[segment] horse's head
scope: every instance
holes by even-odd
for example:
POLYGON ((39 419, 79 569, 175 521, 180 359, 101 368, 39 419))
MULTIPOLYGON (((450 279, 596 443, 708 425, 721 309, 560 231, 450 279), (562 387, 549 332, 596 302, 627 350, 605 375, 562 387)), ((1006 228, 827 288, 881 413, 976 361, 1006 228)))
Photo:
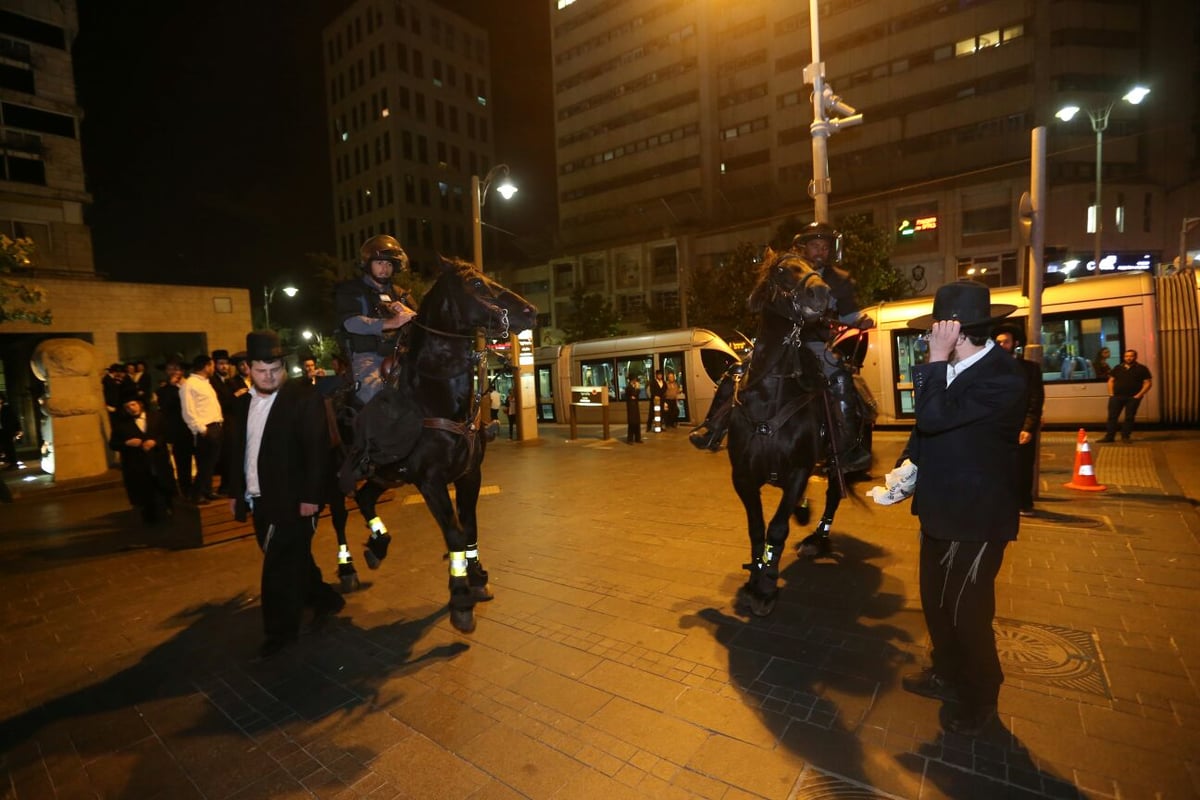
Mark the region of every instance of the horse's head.
POLYGON ((537 309, 530 302, 478 271, 471 263, 456 259, 442 259, 442 272, 423 299, 421 305, 421 322, 428 327, 459 334, 466 334, 483 328, 491 338, 506 338, 509 333, 534 328, 537 320, 537 309))
POLYGON ((748 302, 750 310, 754 312, 769 312, 787 319, 800 326, 814 322, 826 314, 831 298, 829 286, 824 282, 811 263, 798 253, 787 251, 777 254, 768 249, 764 258, 764 267, 758 283, 752 292, 748 302))

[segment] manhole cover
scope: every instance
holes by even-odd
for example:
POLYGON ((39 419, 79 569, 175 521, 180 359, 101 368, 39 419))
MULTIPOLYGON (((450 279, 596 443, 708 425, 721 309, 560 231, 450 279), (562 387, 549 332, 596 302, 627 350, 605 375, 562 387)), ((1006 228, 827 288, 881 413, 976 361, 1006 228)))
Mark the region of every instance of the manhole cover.
POLYGON ((1111 694, 1100 663, 1098 651, 1091 636, 1086 632, 1055 626, 1009 619, 997 618, 995 625, 997 649, 1007 677, 1095 695, 1111 700, 1111 694))
POLYGON ((797 800, 872 800, 886 800, 889 796, 829 775, 813 772, 805 778, 793 797, 797 800))

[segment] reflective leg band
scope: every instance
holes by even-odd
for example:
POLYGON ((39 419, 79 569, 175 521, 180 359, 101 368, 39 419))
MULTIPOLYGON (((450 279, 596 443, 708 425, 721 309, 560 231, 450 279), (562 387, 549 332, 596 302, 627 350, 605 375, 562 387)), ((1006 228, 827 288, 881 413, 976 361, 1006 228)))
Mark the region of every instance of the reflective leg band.
POLYGON ((478 560, 478 553, 477 546, 472 545, 467 547, 469 548, 465 551, 466 558, 469 560, 478 560))
POLYGON ((346 564, 351 562, 352 558, 349 550, 348 545, 340 545, 338 553, 338 564, 346 564))
POLYGON ((467 564, 466 553, 462 551, 450 552, 450 573, 451 577, 465 577, 467 574, 467 564))
POLYGON ((770 565, 772 560, 773 550, 773 546, 769 543, 765 545, 763 554, 761 560, 764 565, 770 565))
POLYGON ((367 523, 373 534, 387 534, 387 529, 380 517, 376 516, 367 523))

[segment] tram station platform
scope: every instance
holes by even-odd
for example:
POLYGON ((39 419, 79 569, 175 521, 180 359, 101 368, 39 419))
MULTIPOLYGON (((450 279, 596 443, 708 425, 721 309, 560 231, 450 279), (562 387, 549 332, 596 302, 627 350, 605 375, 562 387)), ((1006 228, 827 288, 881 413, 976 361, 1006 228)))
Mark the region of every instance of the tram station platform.
MULTIPOLYGON (((1131 444, 1089 444, 1102 493, 1070 490, 1076 434, 1044 434, 1037 517, 1023 519, 1020 540, 1009 547, 998 585, 997 633, 1006 676, 998 719, 976 739, 942 732, 939 702, 904 693, 900 676, 924 665, 928 646, 917 591, 917 524, 908 507, 844 501, 835 521, 832 557, 802 560, 788 543, 779 606, 764 620, 737 615, 732 603, 748 555, 743 510, 731 487, 727 456, 692 450, 684 429, 646 435, 642 446, 601 439, 598 425, 569 440, 566 426, 543 426, 537 444, 499 440, 488 447, 480 509, 480 549, 496 598, 477 607, 478 629, 464 636, 449 625, 443 539, 419 499, 406 487, 381 513, 395 537, 388 559, 374 572, 361 561, 364 526, 352 516, 354 550, 362 584, 341 615, 270 659, 260 660, 259 553, 252 538, 180 550, 128 509, 118 478, 79 487, 42 486, 6 472, 18 500, 0 510, 0 798, 478 798, 715 798, 1177 798, 1200 796, 1200 431, 1138 430, 1131 444)), ((313 549, 328 581, 335 581, 336 540, 325 517, 313 549)), ((880 476, 900 453, 905 434, 880 430, 874 440, 880 476)), ((819 508, 825 485, 814 481, 808 494, 819 508)))

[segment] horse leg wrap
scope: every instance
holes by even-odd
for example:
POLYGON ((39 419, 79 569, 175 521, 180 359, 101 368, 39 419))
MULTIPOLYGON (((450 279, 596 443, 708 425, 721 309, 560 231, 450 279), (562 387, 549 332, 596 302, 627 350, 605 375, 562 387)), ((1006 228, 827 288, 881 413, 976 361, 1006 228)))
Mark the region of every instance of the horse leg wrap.
POLYGON ((449 589, 450 593, 449 608, 453 611, 470 611, 477 602, 468 585, 466 577, 451 576, 449 580, 449 589))
POLYGON ((364 552, 364 557, 370 569, 377 569, 382 561, 386 558, 391 537, 381 519, 376 516, 368 523, 371 530, 364 552))
POLYGON ((825 537, 829 537, 832 525, 832 517, 822 517, 817 526, 815 533, 820 536, 825 537))
POLYGON ((467 575, 467 554, 463 551, 451 551, 449 555, 450 564, 449 569, 451 578, 465 578, 467 575))
POLYGON ((491 600, 494 596, 488 585, 489 575, 479 559, 477 545, 471 544, 466 551, 468 583, 476 600, 483 601, 491 600))
POLYGON ((348 545, 344 544, 339 545, 338 556, 337 558, 339 566, 350 564, 352 563, 352 557, 350 553, 348 545))

